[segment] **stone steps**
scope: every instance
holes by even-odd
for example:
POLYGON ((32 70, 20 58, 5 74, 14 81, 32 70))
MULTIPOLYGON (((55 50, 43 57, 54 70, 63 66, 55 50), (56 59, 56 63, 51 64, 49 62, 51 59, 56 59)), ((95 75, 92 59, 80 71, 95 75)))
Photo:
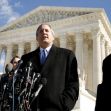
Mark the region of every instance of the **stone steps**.
POLYGON ((96 98, 87 91, 85 90, 80 90, 80 95, 76 105, 75 104, 75 109, 71 110, 72 111, 94 111, 95 106, 95 102, 96 98))

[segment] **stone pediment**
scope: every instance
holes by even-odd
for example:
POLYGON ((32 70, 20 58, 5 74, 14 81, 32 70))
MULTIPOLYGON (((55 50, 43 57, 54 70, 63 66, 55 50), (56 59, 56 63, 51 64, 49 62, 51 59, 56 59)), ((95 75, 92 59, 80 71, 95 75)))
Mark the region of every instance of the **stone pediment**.
POLYGON ((102 11, 102 9, 92 8, 82 8, 66 7, 55 7, 45 6, 41 6, 37 8, 23 16, 7 25, 3 27, 1 27, 0 31, 2 32, 10 30, 13 30, 19 28, 31 26, 36 24, 40 24, 45 22, 49 22, 56 21, 62 19, 68 18, 70 17, 79 16, 92 13, 96 12, 100 11, 98 12, 102 11))

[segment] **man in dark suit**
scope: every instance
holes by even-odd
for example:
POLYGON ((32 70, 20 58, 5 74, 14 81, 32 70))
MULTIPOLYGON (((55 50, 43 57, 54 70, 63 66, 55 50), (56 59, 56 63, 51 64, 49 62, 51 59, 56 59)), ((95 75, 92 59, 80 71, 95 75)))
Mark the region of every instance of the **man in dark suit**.
POLYGON ((103 61, 102 72, 103 70, 103 79, 102 83, 98 85, 97 90, 97 94, 95 107, 95 111, 111 111, 111 105, 109 101, 111 100, 111 54, 107 56, 103 61))
POLYGON ((72 51, 71 51, 67 49, 59 48, 54 45, 53 46, 54 36, 54 32, 49 24, 41 24, 38 28, 36 32, 36 40, 37 40, 39 44, 39 48, 38 48, 34 51, 29 53, 22 56, 23 63, 22 67, 26 67, 29 61, 30 62, 32 63, 33 71, 41 74, 41 78, 46 78, 47 80, 47 84, 43 86, 37 97, 37 101, 35 100, 33 104, 32 111, 37 111, 36 106, 41 110, 39 111, 71 111, 73 108, 78 98, 79 92, 79 82, 77 68, 77 61, 75 56, 72 51), (43 64, 42 57, 42 52, 44 48, 45 50, 45 54, 46 58, 43 64))

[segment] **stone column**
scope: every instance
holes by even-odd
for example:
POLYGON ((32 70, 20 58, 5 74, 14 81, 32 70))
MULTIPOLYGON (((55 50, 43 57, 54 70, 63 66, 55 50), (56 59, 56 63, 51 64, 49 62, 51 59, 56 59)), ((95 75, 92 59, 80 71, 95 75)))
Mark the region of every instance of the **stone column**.
POLYGON ((83 63, 84 63, 83 67, 84 67, 83 77, 82 81, 83 79, 82 84, 82 88, 85 89, 89 89, 88 85, 89 87, 89 84, 88 83, 92 81, 90 80, 89 79, 91 73, 88 73, 90 65, 89 62, 89 56, 88 45, 90 45, 90 39, 88 37, 90 36, 86 37, 88 35, 85 35, 84 38, 84 43, 83 47, 84 45, 83 54, 83 63))
POLYGON ((9 63, 10 63, 10 61, 12 58, 12 52, 13 48, 12 44, 11 44, 7 46, 6 51, 6 58, 5 65, 9 63))
POLYGON ((38 46, 37 41, 32 41, 30 42, 31 46, 31 51, 34 51, 37 47, 38 46))
POLYGON ((106 55, 107 56, 108 56, 110 52, 109 51, 109 44, 107 40, 105 43, 106 55))
POLYGON ((102 62, 105 57, 105 40, 103 36, 102 35, 101 46, 101 60, 102 62))
MULTIPOLYGON (((83 78, 83 33, 79 32, 76 32, 75 35, 75 41, 76 45, 75 52, 77 60, 78 66, 79 82, 81 81, 80 85, 82 86, 83 78)), ((79 97, 77 102, 75 108, 80 108, 80 99, 82 98, 79 97)))
POLYGON ((76 52, 75 50, 78 64, 79 72, 80 70, 80 75, 79 75, 82 80, 83 72, 83 34, 80 32, 78 32, 74 35, 76 35, 76 52))
POLYGON ((66 35, 64 34, 62 35, 60 35, 60 47, 65 48, 67 47, 67 42, 66 35))
POLYGON ((24 53, 24 43, 19 43, 18 46, 18 56, 21 57, 24 53))
POLYGON ((110 43, 109 50, 109 54, 111 54, 111 45, 110 43))
POLYGON ((101 50, 100 41, 101 33, 98 31, 94 31, 92 32, 93 42, 93 90, 95 94, 97 91, 97 85, 101 83, 102 81, 102 69, 101 54, 101 50))

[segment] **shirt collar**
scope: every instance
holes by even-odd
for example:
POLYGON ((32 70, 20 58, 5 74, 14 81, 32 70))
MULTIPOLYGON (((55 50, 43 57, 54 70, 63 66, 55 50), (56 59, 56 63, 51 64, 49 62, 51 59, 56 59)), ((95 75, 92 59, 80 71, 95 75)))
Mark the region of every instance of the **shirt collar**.
MULTIPOLYGON (((52 46, 51 44, 50 46, 49 46, 46 48, 45 49, 47 53, 47 56, 52 46)), ((40 46, 40 52, 45 48, 41 48, 40 46)))

